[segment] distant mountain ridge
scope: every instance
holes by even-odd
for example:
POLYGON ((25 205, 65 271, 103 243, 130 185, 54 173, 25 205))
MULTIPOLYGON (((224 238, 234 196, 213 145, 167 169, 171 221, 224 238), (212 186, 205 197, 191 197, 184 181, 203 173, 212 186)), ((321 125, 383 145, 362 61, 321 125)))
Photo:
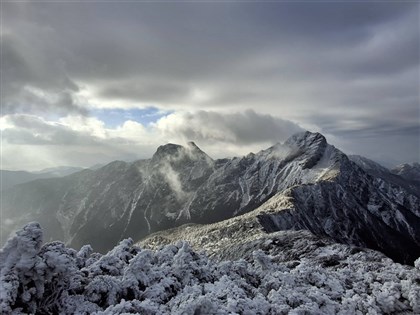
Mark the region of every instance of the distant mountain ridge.
MULTIPOLYGON (((420 197, 420 174, 417 181, 415 176, 411 175, 402 176, 397 172, 398 167, 390 170, 376 162, 364 157, 357 155, 348 155, 349 159, 355 163, 370 175, 376 177, 380 178, 395 185, 403 187, 411 193, 417 195, 415 196, 420 197)), ((411 165, 409 164, 402 164, 405 165, 411 165)), ((412 163, 415 165, 416 163, 412 163)))
POLYGON ((404 178, 408 180, 410 180, 420 184, 420 164, 415 162, 410 164, 409 163, 401 164, 392 169, 391 172, 404 178))
POLYGON ((284 144, 277 144, 265 150, 239 158, 213 160, 193 143, 183 146, 169 144, 159 147, 151 159, 129 163, 118 161, 113 162, 97 170, 85 170, 66 177, 41 180, 34 185, 29 183, 14 187, 4 192, 4 215, 9 217, 10 223, 5 232, 30 220, 37 220, 45 227, 47 239, 61 239, 77 247, 89 242, 96 250, 105 251, 113 247, 118 240, 128 237, 139 239, 152 233, 192 222, 203 224, 217 222, 258 209, 264 210, 257 216, 262 228, 267 232, 285 229, 307 229, 317 235, 328 236, 340 242, 379 249, 398 261, 411 262, 420 255, 420 215, 419 196, 401 179, 401 185, 386 178, 374 176, 353 162, 343 153, 327 143, 325 137, 318 133, 303 132, 292 136, 284 144))
POLYGON ((85 168, 80 167, 66 166, 59 166, 57 167, 52 167, 43 169, 39 171, 34 172, 32 173, 39 174, 51 174, 52 176, 61 177, 65 176, 70 175, 79 171, 83 170, 85 168))
POLYGON ((4 190, 16 185, 32 181, 37 179, 53 177, 48 174, 36 174, 24 171, 16 171, 4 170, 0 170, 0 174, 2 178, 1 189, 2 190, 4 190))
POLYGON ((77 172, 83 170, 83 168, 79 167, 61 166, 63 167, 57 167, 44 169, 40 171, 32 172, 24 171, 20 171, 0 170, 1 175, 2 179, 2 186, 1 191, 17 185, 29 182, 34 180, 41 179, 56 177, 61 177, 69 175, 77 172))
MULTIPOLYGON (((15 171, 7 170, 0 170, 2 178, 2 186, 1 190, 4 190, 14 186, 33 181, 38 179, 42 179, 58 177, 62 177, 70 175, 86 169, 87 168, 68 166, 60 166, 54 167, 47 168, 37 171, 32 171, 32 172, 20 170, 15 171)), ((96 164, 88 168, 92 170, 96 170, 105 165, 102 164, 96 164)))

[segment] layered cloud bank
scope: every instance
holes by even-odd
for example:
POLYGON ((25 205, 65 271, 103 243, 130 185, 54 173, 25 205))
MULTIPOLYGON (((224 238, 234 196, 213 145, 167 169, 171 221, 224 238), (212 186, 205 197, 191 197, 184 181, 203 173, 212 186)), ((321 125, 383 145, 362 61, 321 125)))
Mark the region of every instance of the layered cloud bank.
POLYGON ((287 139, 290 135, 302 130, 296 123, 269 115, 263 115, 249 110, 244 112, 224 114, 210 111, 180 112, 169 114, 152 123, 142 124, 134 120, 127 120, 114 127, 107 126, 104 121, 94 117, 89 117, 72 115, 56 119, 45 119, 35 115, 20 114, 6 115, 1 118, 4 157, 3 164, 5 168, 12 168, 18 163, 34 169, 41 167, 46 163, 53 165, 69 165, 86 166, 118 159, 124 159, 129 160, 143 158, 149 158, 160 144, 170 142, 185 143, 191 140, 195 141, 214 157, 223 157, 243 154, 260 149, 265 146, 287 139), (33 154, 35 147, 37 153, 33 154))
MULTIPOLYGON (((154 129, 164 130, 162 140, 186 136, 209 141, 221 140, 239 145, 278 141, 277 134, 285 128, 296 128, 281 119, 297 122, 305 129, 322 132, 346 150, 392 164, 418 160, 419 126, 419 3, 342 2, 326 3, 314 1, 309 3, 280 2, 276 3, 167 2, 147 3, 76 2, 56 3, 7 2, 2 4, 1 58, 2 62, 1 103, 2 115, 32 115, 50 125, 62 124, 59 118, 68 120, 78 116, 76 125, 85 124, 84 131, 75 130, 83 138, 92 138, 91 125, 105 123, 103 128, 115 138, 131 139, 131 132, 139 129, 138 139, 151 132, 143 147, 137 147, 141 158, 148 150, 148 144, 161 134, 154 129), (163 113, 149 126, 141 120, 126 120, 110 128, 106 118, 97 116, 98 112, 144 110, 152 107, 163 113), (214 125, 212 133, 201 127, 203 122, 214 125), (252 116, 246 109, 251 109, 260 114, 252 116), (193 126, 180 126, 181 121, 193 126)), ((44 142, 49 133, 33 137, 33 120, 22 127, 22 118, 7 116, 6 121, 20 119, 21 125, 6 133, 5 155, 27 151, 26 144, 32 146, 32 155, 43 156, 51 150, 44 142), (7 146, 11 142, 21 142, 21 148, 7 146)), ((66 155, 76 155, 88 165, 93 158, 89 154, 90 148, 79 150, 65 149, 66 155)), ((125 158, 129 155, 124 148, 122 155, 108 153, 123 149, 118 146, 101 151, 104 156, 125 158)), ((5 167, 19 168, 22 164, 6 162, 5 167)), ((62 160, 61 156, 49 155, 54 162, 62 160)), ((43 167, 54 163, 44 158, 43 167)), ((91 141, 77 137, 71 141, 91 141)), ((227 154, 234 147, 226 146, 227 154)))

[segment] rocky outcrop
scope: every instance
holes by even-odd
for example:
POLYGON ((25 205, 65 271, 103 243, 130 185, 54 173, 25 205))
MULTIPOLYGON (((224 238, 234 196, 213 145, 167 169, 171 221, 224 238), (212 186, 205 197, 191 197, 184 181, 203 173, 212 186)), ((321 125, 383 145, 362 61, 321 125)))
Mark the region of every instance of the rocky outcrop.
POLYGON ((380 249, 398 261, 412 262, 413 257, 419 257, 419 238, 420 214, 418 197, 403 185, 383 177, 375 176, 353 162, 343 153, 327 143, 325 137, 318 133, 303 132, 295 135, 282 144, 277 144, 265 150, 239 158, 213 160, 193 143, 184 146, 169 144, 159 147, 152 158, 131 163, 116 161, 95 171, 88 170, 60 179, 41 180, 35 185, 27 183, 4 192, 4 214, 14 225, 21 225, 31 220, 38 220, 45 228, 47 238, 62 239, 76 247, 89 243, 98 251, 108 250, 121 239, 128 237, 139 239, 155 232, 189 223, 207 224, 221 221, 258 209, 265 210, 258 215, 266 232, 285 229, 308 229, 315 234, 330 237, 340 242, 380 249), (277 200, 292 200, 287 205, 277 200))

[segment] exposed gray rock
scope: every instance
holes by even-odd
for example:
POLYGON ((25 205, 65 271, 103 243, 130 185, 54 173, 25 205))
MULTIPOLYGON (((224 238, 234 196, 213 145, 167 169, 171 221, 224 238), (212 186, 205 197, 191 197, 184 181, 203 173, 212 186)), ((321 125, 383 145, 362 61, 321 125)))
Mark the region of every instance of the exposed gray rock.
MULTIPOLYGON (((28 183, 4 192, 3 208, 4 216, 10 220, 10 227, 19 226, 29 221, 36 220, 46 228, 46 239, 62 239, 77 248, 88 242, 98 251, 108 250, 121 239, 128 237, 139 239, 154 232, 190 223, 206 224, 220 221, 249 212, 259 207, 264 211, 257 216, 266 232, 287 229, 308 229, 317 235, 330 237, 340 242, 379 249, 400 262, 411 262, 420 255, 420 213, 418 196, 405 186, 387 178, 374 176, 349 160, 345 154, 327 143, 325 137, 318 133, 303 132, 295 135, 282 144, 277 144, 265 150, 239 158, 216 160, 211 159, 192 142, 185 147, 169 144, 160 147, 151 159, 129 163, 116 161, 94 171, 88 170, 60 179, 41 180, 35 185, 28 183)), ((11 230, 6 226, 1 232, 6 233, 11 230)))

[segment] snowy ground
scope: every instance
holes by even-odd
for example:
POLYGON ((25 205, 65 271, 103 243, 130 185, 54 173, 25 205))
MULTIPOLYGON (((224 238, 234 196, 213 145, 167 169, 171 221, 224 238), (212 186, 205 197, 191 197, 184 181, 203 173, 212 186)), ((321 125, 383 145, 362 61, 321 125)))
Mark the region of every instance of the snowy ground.
POLYGON ((42 230, 38 224, 32 223, 20 231, 8 242, 0 253, 0 314, 42 314, 228 314, 420 314, 420 258, 416 262, 415 267, 398 264, 375 251, 335 244, 306 232, 287 231, 269 234, 234 246, 231 260, 209 259, 204 253, 197 253, 185 241, 167 245, 155 250, 138 248, 131 240, 123 241, 106 255, 91 253, 90 246, 85 246, 78 252, 59 242, 48 243, 42 246, 42 230))

